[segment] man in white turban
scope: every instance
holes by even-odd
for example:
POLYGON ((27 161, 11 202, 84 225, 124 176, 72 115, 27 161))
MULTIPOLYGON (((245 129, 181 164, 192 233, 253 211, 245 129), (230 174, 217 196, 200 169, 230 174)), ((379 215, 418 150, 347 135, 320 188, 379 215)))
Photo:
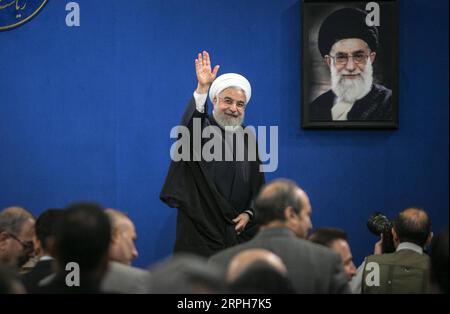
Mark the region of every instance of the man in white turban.
MULTIPOLYGON (((241 126, 245 115, 245 107, 251 97, 251 87, 246 78, 238 74, 229 73, 220 76, 214 80, 209 92, 210 101, 214 104, 213 116, 218 124, 223 127, 229 126, 234 127, 241 126), (233 100, 236 100, 236 106, 233 105, 233 100)), ((199 110, 204 103, 203 97, 196 91, 194 96, 199 102, 199 110)))
MULTIPOLYGON (((260 163, 258 158, 251 160, 249 151, 255 148, 254 156, 258 156, 256 146, 249 145, 250 138, 244 136, 245 146, 244 160, 237 158, 236 149, 232 149, 233 158, 230 162, 225 156, 227 145, 236 148, 237 136, 242 133, 242 125, 247 105, 251 97, 251 86, 247 79, 241 75, 233 73, 224 74, 216 78, 219 69, 218 65, 212 68, 208 52, 199 53, 195 63, 198 85, 184 113, 181 125, 187 127, 195 137, 194 126, 196 117, 201 121, 202 132, 206 127, 216 127, 218 131, 211 136, 218 136, 223 147, 221 160, 180 161, 172 162, 159 198, 168 205, 178 209, 176 236, 174 252, 187 252, 207 257, 221 250, 252 238, 257 231, 253 216, 253 201, 264 182, 264 175, 259 169, 260 163), (212 115, 208 113, 207 102, 208 92, 213 108, 212 115)), ((205 144, 203 137, 200 143, 205 144)))

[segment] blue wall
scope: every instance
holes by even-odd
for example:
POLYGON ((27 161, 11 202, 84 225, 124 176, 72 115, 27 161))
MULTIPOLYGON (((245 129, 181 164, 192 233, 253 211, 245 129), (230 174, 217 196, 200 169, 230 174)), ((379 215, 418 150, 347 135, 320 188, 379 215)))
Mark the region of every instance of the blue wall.
POLYGON ((118 208, 128 212, 137 225, 139 257, 135 265, 144 266, 170 254, 175 234, 175 211, 164 206, 158 197, 169 163, 170 129, 178 123, 182 111, 196 84, 193 61, 197 52, 204 48, 210 52, 214 63, 221 65, 221 72, 242 72, 253 84, 253 97, 247 112, 247 125, 279 125, 279 169, 267 178, 286 177, 297 180, 312 198, 314 226, 332 225, 347 229, 357 263, 370 252, 376 239, 366 229, 365 222, 372 211, 381 210, 390 215, 410 205, 422 206, 430 211, 435 232, 448 224, 449 197, 448 78, 448 0, 400 0, 400 85, 400 128, 395 131, 308 131, 300 129, 300 0, 107 0, 79 0, 81 11, 81 27, 66 27, 66 0, 49 1, 39 15, 23 26, 0 34, 0 208, 15 204, 27 207, 36 215, 50 207, 63 206, 74 200, 96 200, 105 206, 118 208))

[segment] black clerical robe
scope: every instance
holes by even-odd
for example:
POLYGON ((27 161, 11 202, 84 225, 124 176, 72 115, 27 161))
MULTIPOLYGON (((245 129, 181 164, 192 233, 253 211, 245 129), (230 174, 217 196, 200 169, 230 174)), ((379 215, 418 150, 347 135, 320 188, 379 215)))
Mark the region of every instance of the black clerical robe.
MULTIPOLYGON (((376 121, 388 121, 393 119, 392 110, 392 91, 381 85, 373 84, 371 91, 361 99, 356 101, 347 115, 347 121, 365 121, 369 120, 376 121)), ((310 105, 309 109, 310 113, 310 121, 332 121, 332 115, 331 110, 334 104, 336 96, 331 90, 316 98, 310 105)))
MULTIPOLYGON (((197 254, 207 257, 221 250, 252 238, 257 231, 258 226, 253 218, 240 235, 236 234, 233 219, 246 210, 252 209, 252 203, 264 182, 264 173, 259 171, 260 162, 258 158, 253 161, 247 159, 246 151, 244 161, 236 161, 236 155, 233 156, 233 161, 182 161, 176 162, 172 161, 163 187, 160 196, 161 200, 171 207, 178 208, 175 246, 174 253, 184 252, 197 254)), ((215 135, 221 137, 223 159, 225 154, 225 146, 230 143, 225 141, 224 130, 218 126, 212 115, 208 115, 207 104, 203 114, 196 110, 195 100, 193 97, 187 107, 180 125, 187 126, 193 135, 193 118, 199 118, 201 122, 201 129, 211 126, 216 126, 220 133, 215 135)), ((245 151, 250 147, 246 139, 245 144, 245 151)), ((208 139, 202 139, 202 146, 208 139)))

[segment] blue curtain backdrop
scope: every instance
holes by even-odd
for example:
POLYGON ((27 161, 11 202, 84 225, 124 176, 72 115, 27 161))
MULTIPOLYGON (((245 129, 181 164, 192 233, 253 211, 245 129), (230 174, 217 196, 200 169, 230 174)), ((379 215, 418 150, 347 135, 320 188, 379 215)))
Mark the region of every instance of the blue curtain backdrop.
POLYGON ((194 59, 198 51, 205 49, 211 53, 213 63, 221 65, 221 72, 239 72, 247 76, 253 86, 253 97, 247 111, 247 125, 279 125, 279 171, 267 175, 268 179, 287 177, 297 181, 311 196, 314 226, 338 226, 348 231, 356 263, 371 252, 376 238, 368 232, 365 223, 371 211, 380 210, 391 216, 407 206, 421 206, 430 211, 435 232, 448 224, 449 197, 448 32, 448 0, 400 0, 399 67, 400 128, 395 131, 309 131, 300 129, 300 0, 78 0, 81 10, 81 27, 67 27, 65 23, 67 0, 51 0, 31 22, 0 34, 0 208, 16 204, 24 206, 37 215, 48 207, 62 207, 75 200, 95 200, 107 207, 113 207, 128 212, 136 225, 139 238, 137 244, 140 255, 134 265, 146 266, 170 254, 175 235, 175 210, 165 207, 158 197, 169 163, 170 131, 179 121, 183 110, 195 87, 194 59))

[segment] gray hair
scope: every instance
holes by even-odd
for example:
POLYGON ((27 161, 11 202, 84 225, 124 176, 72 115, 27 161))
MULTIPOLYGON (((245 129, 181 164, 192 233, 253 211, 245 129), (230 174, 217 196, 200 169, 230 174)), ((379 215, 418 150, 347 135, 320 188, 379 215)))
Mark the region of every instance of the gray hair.
POLYGON ((31 213, 23 208, 19 207, 10 207, 6 208, 0 212, 0 232, 6 232, 11 233, 14 235, 18 235, 21 231, 24 224, 28 221, 34 219, 31 213))

